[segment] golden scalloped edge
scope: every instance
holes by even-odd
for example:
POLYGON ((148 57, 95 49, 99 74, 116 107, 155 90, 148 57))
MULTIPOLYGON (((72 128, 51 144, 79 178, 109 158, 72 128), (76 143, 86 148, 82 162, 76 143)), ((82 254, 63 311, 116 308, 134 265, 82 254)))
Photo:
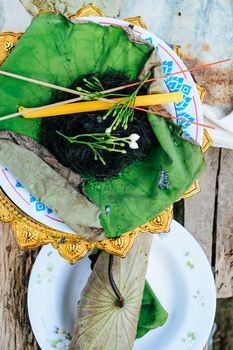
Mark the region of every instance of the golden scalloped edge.
POLYGON ((37 222, 29 217, 14 205, 0 189, 0 220, 11 224, 12 229, 15 238, 19 246, 22 250, 35 249, 46 244, 51 243, 58 251, 60 255, 73 264, 79 259, 85 256, 88 250, 94 249, 95 243, 83 241, 78 235, 66 233, 52 229, 44 225, 37 222))
MULTIPOLYGON (((139 233, 144 232, 168 232, 172 218, 172 206, 148 223, 115 239, 108 239, 97 242, 88 242, 80 238, 78 235, 66 233, 52 229, 31 219, 13 204, 0 189, 0 220, 6 222, 10 223, 16 240, 20 248, 24 250, 31 249, 35 249, 50 242, 56 250, 57 249, 60 255, 72 264, 81 258, 85 256, 87 252, 95 247, 106 251, 111 254, 125 257, 132 246, 134 240, 139 233)), ((104 16, 104 13, 94 5, 90 4, 82 8, 75 14, 70 16, 70 20, 78 17, 99 16, 104 16)), ((2 51, 2 63, 9 54, 5 46, 6 35, 10 35, 9 39, 12 43, 11 50, 15 45, 23 33, 2 33, 2 51)), ((146 28, 146 26, 140 16, 126 19, 130 23, 146 28)), ((52 11, 43 10, 39 13, 52 11)))
MULTIPOLYGON (((51 243, 65 259, 71 263, 75 263, 79 259, 83 257, 87 252, 95 247, 102 249, 108 252, 122 257, 126 256, 128 252, 131 248, 136 237, 140 232, 168 232, 172 218, 172 206, 148 223, 115 239, 108 239, 97 242, 87 242, 81 239, 78 235, 65 233, 54 230, 31 219, 23 213, 0 191, 0 220, 11 223, 15 238, 21 249, 34 249, 46 244, 51 243)), ((87 16, 104 16, 104 13, 94 5, 90 4, 82 8, 75 14, 70 16, 70 19, 87 16)), ((201 190, 197 180, 181 198, 186 198, 201 190)), ((140 16, 127 18, 124 20, 147 29, 147 27, 140 16)), ((205 129, 202 148, 203 152, 210 146, 210 137, 205 129)), ((23 33, 2 33, 1 36, 12 35, 13 41, 12 50, 23 33)), ((174 45, 174 49, 178 56, 182 56, 180 45, 174 45)), ((4 48, 4 42, 2 42, 3 46, 2 48, 3 60, 10 54, 4 48)), ((200 86, 197 86, 201 100, 205 93, 200 86)))
POLYGON ((92 4, 88 4, 77 11, 76 13, 69 16, 69 19, 75 19, 81 17, 102 17, 106 16, 104 14, 99 8, 92 4))
MULTIPOLYGON (((6 58, 17 43, 23 33, 3 32, 5 33, 0 33, 0 66, 6 58)), ((77 13, 69 17, 72 18, 76 18, 82 16, 104 16, 103 12, 94 5, 90 4, 77 11, 77 13)), ((203 153, 206 152, 212 143, 212 139, 206 129, 204 129, 202 148, 203 153)), ((124 20, 137 25, 146 28, 146 26, 144 22, 140 16, 128 18, 124 20)), ((201 102, 203 102, 206 90, 199 85, 197 83, 196 86, 200 96, 201 102)), ((178 45, 174 45, 174 50, 179 57, 182 57, 181 47, 178 45)), ((50 11, 42 10, 39 12, 52 12, 50 11)))
POLYGON ((197 83, 195 83, 197 90, 199 94, 200 99, 202 103, 204 102, 204 98, 206 93, 206 89, 203 87, 202 87, 197 83))
POLYGON ((139 231, 135 230, 125 234, 124 234, 117 238, 113 239, 108 239, 96 242, 96 246, 97 248, 105 251, 110 254, 113 254, 121 257, 125 257, 131 248, 135 239, 139 233, 139 231))
POLYGON ((134 230, 124 234, 118 238, 105 240, 94 242, 89 242, 84 240, 76 234, 65 233, 61 231, 55 230, 37 222, 29 217, 13 204, 9 198, 0 189, 0 221, 6 222, 11 224, 15 239, 22 250, 35 249, 41 246, 51 243, 55 249, 57 249, 60 255, 72 264, 86 255, 87 252, 95 247, 107 251, 108 253, 120 256, 125 257, 132 246, 134 240, 139 233, 144 232, 149 232, 156 233, 169 231, 170 225, 172 218, 172 206, 167 209, 154 219, 142 226, 134 230))
POLYGON ((181 60, 183 56, 181 46, 177 44, 174 44, 173 47, 173 49, 177 56, 178 56, 181 60))
MULTIPOLYGON (((184 199, 188 198, 197 193, 200 192, 201 188, 200 187, 199 180, 196 180, 188 190, 182 195, 180 199, 176 200, 178 201, 183 198, 184 199)), ((201 148, 203 153, 204 153, 208 150, 212 143, 213 142, 211 137, 208 132, 206 128, 204 128, 202 145, 201 148)))
MULTIPOLYGON (((188 190, 182 195, 180 199, 176 200, 178 201, 183 198, 184 199, 188 198, 197 193, 200 192, 201 188, 200 187, 199 180, 196 180, 188 190)), ((201 148, 203 153, 204 153, 208 150, 212 143, 213 142, 211 137, 208 132, 206 128, 204 128, 202 145, 201 148)))
POLYGON ((96 243, 96 247, 105 251, 111 254, 117 255, 123 257, 125 257, 131 248, 133 244, 134 239, 136 238, 138 234, 148 232, 152 233, 169 232, 173 214, 173 205, 169 207, 159 215, 147 223, 119 237, 120 238, 102 240, 96 243))
POLYGON ((168 232, 170 231, 170 227, 173 215, 173 205, 171 205, 159 215, 157 216, 153 219, 145 224, 141 226, 136 229, 139 233, 147 232, 156 233, 164 232, 168 232))
POLYGON ((191 186, 181 197, 183 199, 184 199, 188 198, 197 193, 200 192, 200 185, 198 180, 196 180, 191 186))
POLYGON ((207 129, 204 128, 203 138, 202 145, 202 152, 205 153, 209 148, 213 142, 213 141, 207 130, 207 129))
POLYGON ((147 29, 147 26, 143 20, 141 16, 137 16, 135 17, 131 17, 122 19, 125 21, 133 24, 143 28, 146 29, 147 29))
POLYGON ((23 33, 4 32, 3 32, 1 33, 0 34, 0 65, 1 65, 10 53, 12 49, 13 49, 23 33))

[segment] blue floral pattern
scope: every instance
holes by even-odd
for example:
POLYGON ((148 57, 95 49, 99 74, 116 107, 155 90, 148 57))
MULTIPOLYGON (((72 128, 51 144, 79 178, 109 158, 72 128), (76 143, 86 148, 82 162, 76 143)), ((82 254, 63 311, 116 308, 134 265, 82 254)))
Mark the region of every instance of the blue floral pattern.
MULTIPOLYGON (((33 203, 35 206, 35 208, 37 212, 46 211, 47 214, 49 215, 53 213, 53 210, 49 208, 45 205, 39 201, 32 195, 30 193, 30 203, 33 203)), ((16 181, 15 187, 18 188, 23 188, 22 184, 17 180, 16 181)))
POLYGON ((147 41, 152 45, 153 43, 153 39, 150 37, 144 39, 147 41))
MULTIPOLYGON (((188 113, 186 111, 192 99, 189 95, 192 88, 192 86, 188 84, 187 83, 184 78, 177 75, 178 76, 170 76, 164 79, 164 81, 166 85, 170 92, 173 92, 182 91, 183 95, 183 100, 180 102, 173 104, 175 105, 176 115, 178 118, 182 118, 184 120, 177 120, 177 124, 179 124, 182 126, 183 134, 184 135, 188 138, 192 140, 193 140, 193 138, 190 134, 187 129, 190 125, 190 121, 193 122, 195 121, 195 117, 192 116, 188 113)), ((173 69, 174 61, 170 60, 172 61, 163 61, 163 74, 166 75, 172 74, 173 69)))

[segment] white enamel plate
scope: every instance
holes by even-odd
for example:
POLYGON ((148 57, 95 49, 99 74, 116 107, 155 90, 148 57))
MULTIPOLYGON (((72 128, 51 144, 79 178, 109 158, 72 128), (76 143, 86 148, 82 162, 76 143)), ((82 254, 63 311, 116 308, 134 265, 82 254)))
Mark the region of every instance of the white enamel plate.
MULTIPOLYGON (((179 224, 173 220, 170 233, 155 235, 150 253, 147 279, 161 303, 168 313, 169 317, 165 325, 155 330, 151 331, 145 336, 135 342, 134 350, 202 350, 208 338, 214 320, 216 295, 214 282, 211 270, 207 260, 201 248, 188 231, 179 224)), ((76 317, 77 302, 79 301, 81 291, 86 284, 90 271, 90 261, 88 256, 71 266, 50 246, 45 246, 40 252, 33 267, 29 283, 28 298, 28 308, 31 325, 35 336, 42 350, 50 350, 54 349, 67 350, 71 337, 76 317)))
MULTIPOLYGON (((166 105, 165 108, 174 116, 184 119, 186 121, 178 121, 182 123, 183 135, 187 138, 201 145, 203 137, 203 127, 196 124, 190 124, 192 122, 203 123, 203 114, 201 102, 194 82, 189 72, 184 72, 187 68, 169 45, 164 42, 155 35, 142 28, 117 19, 101 17, 87 17, 74 20, 74 22, 90 21, 98 23, 102 25, 110 25, 126 27, 130 26, 136 35, 142 38, 155 47, 163 63, 163 74, 165 75, 177 72, 181 72, 180 74, 171 76, 164 79, 164 83, 168 91, 173 92, 178 91, 182 91, 183 95, 183 101, 178 103, 166 105)), ((4 166, 0 164, 0 185, 11 200, 22 210, 27 214, 36 220, 52 228, 62 231, 72 233, 73 231, 50 209, 31 195, 4 166)))

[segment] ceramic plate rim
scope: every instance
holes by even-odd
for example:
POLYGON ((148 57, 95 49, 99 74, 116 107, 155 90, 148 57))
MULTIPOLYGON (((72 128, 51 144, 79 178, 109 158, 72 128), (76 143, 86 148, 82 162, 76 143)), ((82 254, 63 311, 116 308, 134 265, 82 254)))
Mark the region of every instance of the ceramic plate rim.
MULTIPOLYGON (((6 169, 0 164, 0 185, 9 197, 22 211, 37 221, 53 229, 62 231, 68 233, 74 233, 74 231, 65 224, 60 218, 56 216, 54 212, 50 213, 51 209, 47 208, 44 204, 35 199, 27 190, 22 187, 16 188, 17 181, 12 174, 6 173, 6 169), (35 201, 31 204, 31 198, 35 201), (38 211, 37 208, 41 208, 38 211)), ((162 43, 168 53, 173 55, 175 59, 184 70, 186 67, 182 61, 170 47, 161 39, 146 29, 134 25, 135 34, 148 36, 148 39, 152 40, 151 44, 156 48, 155 42, 162 43)), ((106 17, 81 17, 71 22, 91 21, 99 23, 109 21, 113 24, 125 27, 131 24, 123 20, 106 17)), ((186 72, 189 81, 192 86, 193 99, 195 95, 195 110, 197 110, 201 123, 203 119, 203 115, 201 102, 192 77, 190 73, 186 72)), ((201 144, 203 133, 203 127, 197 127, 199 144, 201 144)))
MULTIPOLYGON (((216 306, 216 294, 215 285, 211 269, 205 255, 200 246, 187 230, 173 219, 171 229, 171 233, 165 234, 164 233, 154 237, 154 241, 159 242, 165 242, 161 245, 166 246, 170 244, 174 245, 175 241, 177 251, 182 244, 181 239, 186 242, 193 251, 198 252, 198 257, 202 264, 198 267, 203 275, 202 288, 202 292, 206 293, 204 296, 208 314, 200 315, 205 321, 205 330, 199 330, 199 337, 195 346, 195 341, 190 345, 186 346, 186 343, 182 344, 178 331, 176 342, 173 342, 174 346, 171 350, 181 350, 186 349, 195 350, 199 350, 203 348, 209 335, 213 324, 216 306), (172 237, 173 231, 175 232, 172 237)), ((34 333, 42 350, 51 350, 50 346, 44 347, 44 335, 41 335, 40 330, 38 333, 38 309, 41 310, 41 306, 37 302, 35 306, 35 300, 36 288, 41 288, 35 285, 35 281, 37 270, 38 261, 39 257, 44 255, 52 249, 47 246, 42 249, 37 258, 32 270, 29 283, 28 292, 28 310, 30 322, 34 333)), ((192 303, 192 308, 188 310, 188 314, 187 319, 191 320, 190 312, 192 315, 192 319, 195 312, 194 307, 204 310, 200 304, 201 300, 195 300, 194 295, 190 294, 189 297, 189 307, 192 303)), ((134 350, 145 350, 141 346, 146 339, 147 336, 136 341, 134 350)), ((188 282, 192 285, 193 271, 187 271, 187 275, 191 272, 188 282)), ((68 263, 60 258, 59 257, 61 266, 68 263)), ((170 350, 170 348, 164 347, 159 350, 170 350)), ((181 323, 182 333, 184 328, 183 323, 181 323)), ((36 291, 42 296, 41 291, 36 291)), ((199 324, 200 320, 198 320, 197 330, 199 324)), ((155 294, 159 295, 158 290, 155 294)), ((168 268, 171 269, 171 263, 168 268)), ((150 277, 147 277, 151 283, 150 277)), ((55 251, 54 254, 59 255, 55 251)), ((160 293, 164 293, 163 289, 160 293)), ((161 302, 161 294, 159 298, 161 302)), ((161 331, 163 327, 160 328, 159 331, 161 331)), ((186 259, 185 256, 181 258, 186 259)))

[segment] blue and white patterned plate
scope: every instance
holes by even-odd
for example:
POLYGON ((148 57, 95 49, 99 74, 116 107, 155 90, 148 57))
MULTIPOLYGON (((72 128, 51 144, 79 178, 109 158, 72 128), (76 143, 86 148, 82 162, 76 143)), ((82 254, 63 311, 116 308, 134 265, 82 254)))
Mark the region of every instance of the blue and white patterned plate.
MULTIPOLYGON (((203 127, 195 124, 190 124, 192 122, 203 123, 203 114, 201 102, 194 82, 189 72, 183 72, 187 69, 182 61, 169 46, 155 35, 142 28, 121 20, 102 17, 84 17, 73 21, 75 22, 90 21, 105 25, 123 26, 124 27, 130 26, 133 30, 135 34, 144 39, 154 46, 162 60, 163 64, 163 73, 166 75, 176 72, 183 71, 181 74, 164 78, 164 84, 168 91, 172 92, 179 91, 183 92, 183 102, 165 105, 165 108, 174 116, 184 119, 176 122, 182 125, 183 133, 184 137, 201 145, 203 137, 203 127)), ((72 233, 73 231, 50 209, 31 195, 14 177, 4 166, 0 164, 0 185, 5 192, 14 203, 27 214, 36 220, 52 228, 62 231, 72 233)))
MULTIPOLYGON (((146 277, 164 308, 168 311, 169 316, 165 326, 149 332, 146 336, 135 341, 134 350, 202 350, 209 336, 214 319, 216 302, 215 284, 210 266, 200 246, 186 229, 173 220, 170 233, 155 235, 153 241, 149 259, 149 265, 146 277)), ((32 330, 42 350, 50 350, 54 349, 67 350, 71 337, 76 317, 76 310, 81 291, 86 284, 90 271, 90 261, 87 256, 71 267, 50 245, 42 248, 33 267, 29 283, 28 298, 28 309, 32 330)))
POLYGON ((187 70, 187 68, 182 61, 176 54, 169 45, 168 45, 158 37, 145 29, 140 27, 118 19, 99 17, 82 17, 73 20, 74 23, 80 23, 88 21, 94 22, 103 25, 112 25, 122 27, 130 27, 138 37, 142 38, 155 47, 163 63, 163 74, 166 75, 172 74, 177 72, 181 72, 180 74, 167 77, 163 80, 166 88, 170 92, 182 91, 183 95, 183 100, 182 102, 170 104, 165 106, 169 113, 174 116, 182 119, 175 122, 182 125, 183 135, 188 139, 200 145, 202 144, 203 134, 203 127, 198 124, 203 122, 203 113, 201 101, 194 81, 191 75, 187 70), (190 122, 197 122, 197 124, 191 124, 190 122))

